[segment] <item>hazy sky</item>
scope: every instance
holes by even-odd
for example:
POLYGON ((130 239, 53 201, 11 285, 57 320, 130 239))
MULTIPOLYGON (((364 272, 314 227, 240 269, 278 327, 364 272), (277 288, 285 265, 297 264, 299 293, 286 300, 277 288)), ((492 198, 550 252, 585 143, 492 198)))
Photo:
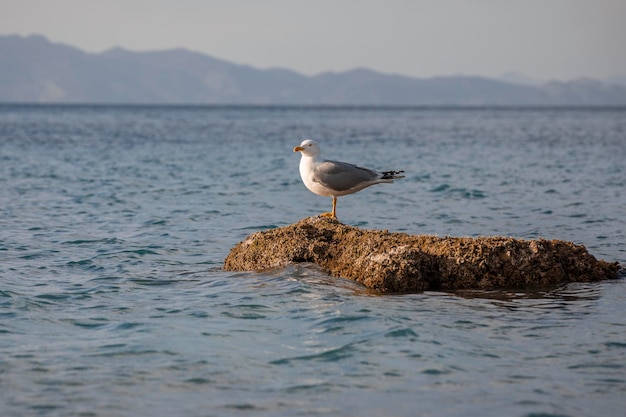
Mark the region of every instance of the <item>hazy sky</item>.
POLYGON ((182 47, 231 61, 261 67, 285 67, 307 74, 366 67, 381 71, 422 77, 461 74, 497 77, 510 71, 541 79, 569 79, 585 76, 603 78, 626 74, 626 0, 284 0, 0 0, 0 34, 43 34, 53 41, 67 43, 91 52, 98 52, 116 46, 134 50, 157 50, 182 47))

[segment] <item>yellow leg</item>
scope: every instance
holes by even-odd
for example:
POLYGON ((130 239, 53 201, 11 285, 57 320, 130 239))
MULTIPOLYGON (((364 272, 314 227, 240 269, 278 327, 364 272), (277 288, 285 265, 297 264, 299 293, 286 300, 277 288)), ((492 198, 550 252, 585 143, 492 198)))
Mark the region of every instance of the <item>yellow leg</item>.
POLYGON ((323 213, 319 216, 335 218, 337 218, 336 215, 336 210, 337 198, 333 196, 332 199, 332 212, 328 213, 323 213))

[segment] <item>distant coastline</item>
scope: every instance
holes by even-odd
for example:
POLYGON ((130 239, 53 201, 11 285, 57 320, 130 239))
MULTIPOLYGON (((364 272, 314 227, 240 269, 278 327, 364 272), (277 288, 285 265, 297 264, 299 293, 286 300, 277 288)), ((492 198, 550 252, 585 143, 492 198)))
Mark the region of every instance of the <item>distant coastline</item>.
POLYGON ((525 84, 474 76, 447 76, 428 78, 415 78, 401 75, 381 73, 362 68, 337 73, 328 72, 313 76, 306 76, 287 69, 262 69, 232 63, 199 53, 183 49, 137 52, 116 48, 98 54, 88 53, 71 46, 52 42, 40 35, 27 36, 5 35, 0 37, 0 103, 36 103, 106 105, 191 105, 244 106, 287 106, 396 107, 470 108, 483 107, 626 107, 626 86, 593 79, 583 79, 568 81, 552 81, 540 84, 525 84))

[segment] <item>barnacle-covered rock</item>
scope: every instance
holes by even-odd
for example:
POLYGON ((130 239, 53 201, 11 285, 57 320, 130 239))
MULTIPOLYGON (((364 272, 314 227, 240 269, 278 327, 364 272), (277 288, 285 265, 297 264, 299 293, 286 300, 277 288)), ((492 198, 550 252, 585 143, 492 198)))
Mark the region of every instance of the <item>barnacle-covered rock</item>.
POLYGON ((362 229, 342 224, 335 219, 324 217, 310 217, 288 226, 254 233, 233 248, 225 260, 224 269, 229 271, 258 270, 280 267, 299 262, 311 262, 317 264, 334 276, 351 279, 383 293, 413 292, 428 290, 523 288, 543 287, 562 283, 598 281, 617 277, 620 265, 599 260, 587 252, 584 246, 557 240, 526 240, 507 237, 449 237, 421 236, 362 229))

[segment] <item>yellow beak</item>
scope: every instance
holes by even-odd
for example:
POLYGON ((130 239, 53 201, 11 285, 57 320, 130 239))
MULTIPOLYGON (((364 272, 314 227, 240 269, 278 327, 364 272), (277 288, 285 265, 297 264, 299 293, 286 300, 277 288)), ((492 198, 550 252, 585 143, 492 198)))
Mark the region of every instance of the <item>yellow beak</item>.
POLYGON ((305 150, 304 149, 304 148, 300 146, 296 146, 295 148, 294 146, 293 152, 297 152, 305 150))

